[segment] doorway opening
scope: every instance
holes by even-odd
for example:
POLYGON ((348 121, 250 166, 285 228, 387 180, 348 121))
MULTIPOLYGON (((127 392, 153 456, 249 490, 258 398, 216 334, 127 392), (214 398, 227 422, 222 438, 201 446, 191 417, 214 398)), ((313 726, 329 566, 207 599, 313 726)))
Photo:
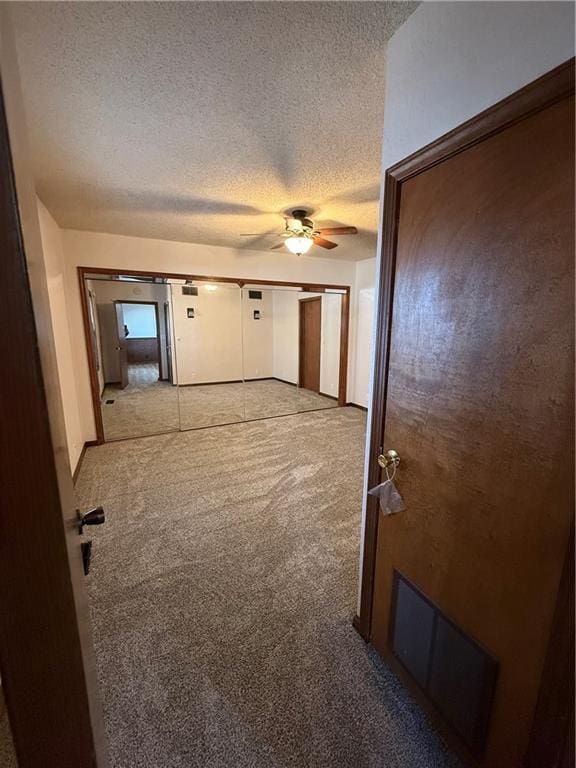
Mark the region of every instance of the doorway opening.
POLYGON ((121 377, 128 381, 126 385, 138 388, 149 386, 163 380, 161 340, 158 302, 116 301, 115 306, 117 317, 117 329, 119 338, 126 354, 122 357, 121 364, 127 373, 121 377))
POLYGON ((166 285, 128 281, 120 276, 106 275, 101 278, 94 277, 85 281, 85 295, 87 300, 89 331, 87 335, 96 381, 97 402, 102 422, 103 440, 107 441, 174 430, 178 427, 176 395, 171 384, 172 375, 169 336, 169 322, 164 309, 168 297, 166 285))

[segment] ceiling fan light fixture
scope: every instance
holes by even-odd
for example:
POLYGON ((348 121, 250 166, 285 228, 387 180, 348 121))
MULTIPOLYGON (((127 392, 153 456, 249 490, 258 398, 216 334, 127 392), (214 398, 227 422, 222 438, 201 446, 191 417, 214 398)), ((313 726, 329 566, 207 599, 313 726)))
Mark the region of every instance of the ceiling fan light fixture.
POLYGON ((302 236, 291 236, 286 239, 285 244, 288 249, 294 254, 298 255, 302 255, 307 253, 313 245, 313 241, 310 237, 302 236))

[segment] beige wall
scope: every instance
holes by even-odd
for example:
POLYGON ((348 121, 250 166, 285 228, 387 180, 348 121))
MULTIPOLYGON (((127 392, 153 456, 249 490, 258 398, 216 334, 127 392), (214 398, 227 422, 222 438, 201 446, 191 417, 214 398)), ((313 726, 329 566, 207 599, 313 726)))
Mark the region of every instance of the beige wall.
POLYGON ((242 344, 242 312, 241 291, 237 285, 198 286, 198 296, 183 295, 179 285, 172 285, 172 298, 173 326, 175 339, 176 383, 183 385, 243 380, 242 344), (194 318, 189 318, 187 314, 189 308, 194 310, 194 318))
POLYGON ((66 269, 60 229, 42 202, 38 200, 38 212, 48 290, 50 309, 52 319, 57 365, 61 391, 70 467, 74 471, 85 443, 79 409, 70 330, 68 322, 69 316, 65 284, 66 269))
POLYGON ((262 290, 262 299, 249 299, 249 289, 242 289, 242 333, 243 337, 242 341, 244 368, 244 377, 248 379, 269 378, 274 376, 274 337, 273 333, 274 323, 273 291, 262 290), (254 320, 254 310, 260 311, 260 320, 254 320))

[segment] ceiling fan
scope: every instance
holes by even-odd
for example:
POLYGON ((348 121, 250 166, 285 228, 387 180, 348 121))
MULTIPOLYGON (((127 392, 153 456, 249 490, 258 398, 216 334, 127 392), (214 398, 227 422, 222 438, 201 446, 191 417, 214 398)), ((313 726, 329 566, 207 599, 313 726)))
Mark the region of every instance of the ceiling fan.
POLYGON ((353 226, 331 227, 325 227, 315 228, 312 220, 307 217, 307 211, 300 209, 292 210, 291 216, 285 218, 285 231, 281 233, 266 233, 262 235, 248 234, 242 234, 243 237, 265 236, 284 237, 284 242, 272 247, 271 250, 276 250, 286 246, 293 254, 302 255, 307 253, 314 244, 326 249, 336 248, 338 244, 324 238, 323 235, 342 235, 357 234, 357 228, 353 226))

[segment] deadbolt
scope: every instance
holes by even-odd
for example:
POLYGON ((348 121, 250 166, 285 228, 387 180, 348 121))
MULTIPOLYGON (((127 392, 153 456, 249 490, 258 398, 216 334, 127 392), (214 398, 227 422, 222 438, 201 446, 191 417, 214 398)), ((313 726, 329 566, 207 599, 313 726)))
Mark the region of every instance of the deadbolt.
POLYGON ((378 463, 381 468, 385 469, 391 466, 397 467, 400 462, 400 455, 393 449, 391 449, 386 452, 378 456, 378 463))

